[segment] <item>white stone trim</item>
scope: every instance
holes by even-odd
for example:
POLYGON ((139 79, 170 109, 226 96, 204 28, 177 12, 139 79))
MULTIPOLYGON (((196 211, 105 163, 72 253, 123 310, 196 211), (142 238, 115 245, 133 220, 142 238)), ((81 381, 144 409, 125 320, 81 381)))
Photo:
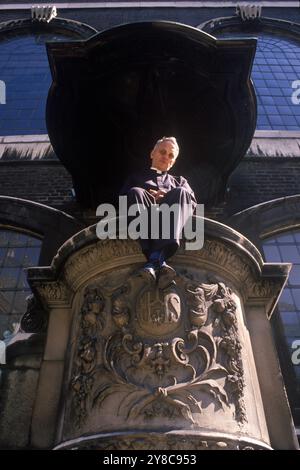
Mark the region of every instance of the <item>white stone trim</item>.
POLYGON ((300 139, 300 130, 298 131, 278 130, 256 130, 254 136, 254 138, 271 138, 269 139, 276 138, 284 138, 293 139, 297 138, 300 139))
MULTIPOLYGON (((246 3, 250 3, 245 1, 212 1, 186 1, 134 1, 112 2, 108 1, 96 2, 78 2, 80 3, 66 2, 61 3, 55 2, 48 3, 49 5, 56 6, 58 10, 63 9, 74 9, 117 8, 134 8, 138 7, 149 8, 153 7, 158 8, 164 7, 179 8, 192 8, 199 7, 197 8, 210 7, 236 7, 239 2, 241 4, 246 3)), ((283 8, 292 7, 299 8, 299 0, 284 1, 268 0, 262 0, 259 4, 263 7, 276 7, 283 8)), ((30 3, 8 4, 0 5, 0 10, 24 10, 31 9, 32 5, 39 4, 33 1, 31 5, 30 3)))
POLYGON ((300 132, 295 131, 257 131, 245 156, 254 157, 284 157, 288 158, 293 157, 300 157, 300 132))
MULTIPOLYGON (((40 134, 36 135, 22 135, 4 136, 0 136, 0 143, 17 143, 40 142, 49 142, 49 138, 48 134, 40 134)), ((300 138, 300 131, 270 130, 256 130, 253 138, 282 138, 295 139, 300 138)))
POLYGON ((40 134, 38 135, 24 135, 4 136, 0 136, 0 144, 15 143, 32 143, 45 142, 49 143, 49 138, 48 134, 40 134))

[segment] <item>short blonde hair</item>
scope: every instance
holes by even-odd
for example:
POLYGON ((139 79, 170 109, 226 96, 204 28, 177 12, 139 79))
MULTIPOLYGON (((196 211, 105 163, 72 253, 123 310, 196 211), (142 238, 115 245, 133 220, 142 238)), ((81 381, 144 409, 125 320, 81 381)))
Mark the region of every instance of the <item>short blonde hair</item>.
POLYGON ((175 137, 167 137, 165 136, 163 137, 157 141, 153 149, 153 150, 160 144, 166 141, 169 141, 173 143, 176 149, 177 154, 176 157, 178 156, 179 152, 179 146, 175 137))

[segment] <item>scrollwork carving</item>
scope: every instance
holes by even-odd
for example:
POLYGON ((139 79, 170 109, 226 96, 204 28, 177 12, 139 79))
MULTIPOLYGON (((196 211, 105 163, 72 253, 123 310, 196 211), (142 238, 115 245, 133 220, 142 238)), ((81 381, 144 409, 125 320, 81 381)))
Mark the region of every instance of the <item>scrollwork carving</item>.
POLYGON ((237 420, 240 422, 246 421, 246 417, 245 406, 243 398, 244 381, 242 360, 241 357, 241 345, 238 334, 236 311, 236 305, 232 298, 232 293, 230 289, 226 287, 223 283, 219 283, 216 297, 213 303, 213 308, 217 315, 214 322, 214 326, 219 329, 220 339, 219 346, 225 353, 225 366, 228 372, 227 380, 227 388, 233 397, 236 404, 236 410, 235 415, 237 420))
POLYGON ((55 282, 43 283, 39 283, 36 287, 41 297, 47 302, 66 302, 69 300, 70 296, 69 290, 67 288, 63 280, 60 282, 56 281, 55 282))
POLYGON ((80 276, 83 272, 87 272, 92 268, 93 268, 99 263, 109 262, 117 258, 124 256, 135 255, 140 253, 140 249, 138 243, 130 242, 130 243, 126 240, 118 240, 101 240, 96 245, 84 248, 79 252, 71 257, 66 263, 65 268, 65 275, 69 285, 73 285, 78 276, 80 276))
MULTIPOLYGON (((102 439, 93 439, 89 440, 85 439, 79 440, 75 446, 69 444, 66 448, 86 450, 107 450, 105 451, 119 450, 177 450, 181 451, 186 450, 202 451, 209 450, 269 450, 271 449, 263 443, 247 443, 246 439, 241 441, 231 440, 224 436, 221 441, 220 437, 186 435, 176 435, 178 436, 149 433, 149 435, 145 434, 131 434, 113 437, 106 437, 102 439)), ((154 415, 160 405, 157 404, 154 411, 154 415)), ((166 411, 166 416, 169 416, 168 411, 166 411)))
POLYGON ((176 284, 162 290, 132 275, 128 277, 124 284, 112 290, 96 284, 86 288, 80 313, 80 331, 71 385, 74 393, 73 406, 79 410, 77 423, 78 427, 84 423, 88 408, 90 413, 99 412, 105 408, 107 401, 118 404, 115 413, 128 423, 135 419, 150 421, 160 416, 165 419, 186 421, 197 427, 197 415, 201 414, 209 401, 214 407, 230 414, 234 413, 236 421, 243 423, 246 419, 243 399, 244 381, 235 305, 231 290, 222 283, 200 283, 182 275, 177 277, 176 284), (112 320, 108 321, 103 307, 108 304, 112 320))
POLYGON ((29 333, 43 333, 46 331, 48 319, 47 318, 47 314, 44 308, 35 296, 32 294, 26 298, 27 304, 27 309, 23 316, 20 323, 21 324, 21 328, 24 332, 29 333))
POLYGON ((98 350, 99 346, 98 341, 99 333, 103 330, 105 323, 103 312, 105 304, 105 300, 101 291, 97 286, 90 286, 85 289, 83 296, 83 304, 80 312, 79 327, 79 337, 75 360, 75 365, 70 384, 74 394, 73 399, 73 405, 76 418, 76 426, 79 426, 86 417, 87 413, 87 403, 94 384, 98 350))

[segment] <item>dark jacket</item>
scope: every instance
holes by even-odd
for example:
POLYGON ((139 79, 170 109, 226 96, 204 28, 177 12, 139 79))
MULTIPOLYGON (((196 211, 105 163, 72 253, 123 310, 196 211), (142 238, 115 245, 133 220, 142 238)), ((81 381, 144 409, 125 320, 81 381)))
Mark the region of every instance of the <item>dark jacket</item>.
POLYGON ((192 198, 193 202, 197 202, 193 191, 185 178, 181 176, 173 176, 166 172, 162 174, 158 174, 155 170, 151 169, 147 169, 147 170, 130 175, 127 179, 120 192, 120 195, 126 195, 131 188, 136 187, 142 188, 147 190, 152 189, 157 190, 159 189, 167 191, 167 192, 173 189, 178 187, 182 187, 188 191, 192 198))

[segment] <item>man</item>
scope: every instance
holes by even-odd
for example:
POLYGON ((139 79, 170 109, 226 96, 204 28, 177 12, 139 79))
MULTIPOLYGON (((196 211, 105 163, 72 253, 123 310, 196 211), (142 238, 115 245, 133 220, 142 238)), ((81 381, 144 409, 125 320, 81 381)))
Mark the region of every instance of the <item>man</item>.
POLYGON ((192 214, 196 205, 196 201, 194 193, 188 183, 186 179, 181 176, 173 176, 168 173, 175 163, 179 153, 179 147, 175 137, 164 137, 157 141, 150 155, 151 161, 151 167, 142 172, 131 175, 126 182, 121 191, 121 195, 127 195, 127 201, 128 205, 136 204, 150 213, 151 206, 156 205, 166 204, 170 206, 177 203, 179 215, 171 228, 170 234, 170 238, 164 239, 161 237, 158 239, 151 238, 148 234, 148 239, 140 239, 141 248, 147 259, 147 262, 140 272, 150 280, 156 280, 157 276, 159 277, 158 285, 162 288, 172 281, 176 274, 173 268, 167 265, 166 260, 175 253, 180 243, 181 232, 187 220, 192 214))

